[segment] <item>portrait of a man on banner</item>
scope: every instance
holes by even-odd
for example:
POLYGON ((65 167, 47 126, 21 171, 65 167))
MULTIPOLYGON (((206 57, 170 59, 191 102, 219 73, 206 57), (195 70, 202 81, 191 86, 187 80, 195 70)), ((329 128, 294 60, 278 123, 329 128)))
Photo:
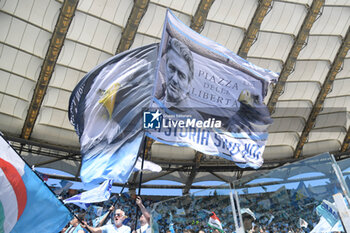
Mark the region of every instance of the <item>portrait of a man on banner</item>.
POLYGON ((244 60, 222 46, 200 35, 189 28, 168 10, 158 56, 159 64, 157 71, 154 95, 152 108, 157 108, 163 115, 164 127, 160 130, 150 130, 146 135, 167 144, 190 147, 207 154, 218 155, 228 159, 258 167, 262 165, 262 154, 267 138, 267 128, 272 122, 269 111, 263 102, 269 83, 276 79, 277 75, 256 66, 244 60))
POLYGON ((192 53, 188 47, 183 43, 175 38, 170 38, 167 43, 166 50, 162 57, 163 63, 162 72, 159 73, 159 78, 161 82, 161 89, 157 92, 155 97, 163 101, 164 105, 169 108, 170 107, 189 107, 188 99, 191 83, 194 77, 194 69, 192 53))

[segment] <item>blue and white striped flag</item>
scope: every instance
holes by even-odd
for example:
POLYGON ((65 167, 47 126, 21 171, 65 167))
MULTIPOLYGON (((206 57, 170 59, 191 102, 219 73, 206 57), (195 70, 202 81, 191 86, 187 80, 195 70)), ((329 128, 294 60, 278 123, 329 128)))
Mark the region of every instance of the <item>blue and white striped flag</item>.
POLYGON ((339 218, 338 211, 335 205, 335 204, 328 202, 330 201, 324 200, 323 200, 321 204, 316 207, 316 211, 318 215, 324 217, 324 218, 332 227, 340 220, 339 218))
POLYGON ((85 203, 93 203, 102 202, 108 200, 110 197, 112 185, 113 180, 106 180, 99 186, 88 191, 81 193, 69 198, 64 200, 64 204, 71 203, 75 204, 81 207, 83 203, 83 207, 85 203))

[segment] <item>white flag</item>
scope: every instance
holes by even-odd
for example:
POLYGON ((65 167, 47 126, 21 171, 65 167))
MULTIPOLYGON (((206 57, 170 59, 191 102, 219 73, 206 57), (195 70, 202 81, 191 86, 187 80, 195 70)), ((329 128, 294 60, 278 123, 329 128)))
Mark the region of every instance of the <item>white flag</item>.
MULTIPOLYGON (((162 168, 158 165, 150 161, 144 160, 143 169, 145 171, 158 172, 162 171, 162 168)), ((141 170, 142 163, 142 159, 139 157, 135 165, 134 170, 139 171, 141 170)))

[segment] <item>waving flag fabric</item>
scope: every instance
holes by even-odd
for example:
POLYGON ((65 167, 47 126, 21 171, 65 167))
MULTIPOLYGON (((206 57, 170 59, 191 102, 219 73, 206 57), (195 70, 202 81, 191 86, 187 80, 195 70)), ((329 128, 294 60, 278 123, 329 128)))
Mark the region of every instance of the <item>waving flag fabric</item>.
POLYGON ((112 180, 105 180, 100 186, 76 195, 72 197, 68 198, 64 200, 64 203, 71 203, 75 204, 86 203, 93 203, 102 202, 107 200, 110 198, 112 186, 112 180))
POLYGON ((321 204, 316 207, 316 211, 318 215, 324 217, 329 224, 333 227, 339 220, 338 210, 335 205, 334 203, 330 203, 329 201, 325 200, 323 200, 321 204))
POLYGON ((143 169, 141 169, 142 165, 142 158, 140 157, 139 156, 134 167, 134 171, 141 171, 141 170, 145 171, 158 172, 162 171, 162 168, 158 165, 150 161, 144 160, 143 169))
POLYGON ((157 75, 156 88, 154 92, 153 117, 147 120, 145 127, 149 129, 147 136, 166 144, 191 147, 198 151, 208 154, 220 156, 233 161, 242 167, 250 166, 258 169, 263 163, 262 156, 267 139, 267 128, 272 122, 269 111, 263 102, 269 83, 276 81, 278 75, 270 71, 261 68, 241 58, 227 49, 195 32, 185 25, 169 11, 167 11, 159 56, 160 63, 157 75), (156 110, 163 115, 158 117, 156 110))
POLYGON ((208 225, 212 228, 219 230, 220 232, 224 233, 224 229, 223 231, 222 225, 219 219, 214 212, 212 212, 212 216, 210 217, 208 221, 208 225))
POLYGON ((12 232, 16 233, 29 232, 37 233, 38 232, 47 232, 49 228, 51 232, 58 232, 69 222, 72 217, 68 210, 56 197, 43 182, 25 163, 4 139, 0 136, 0 232, 12 232))
POLYGON ((61 187, 56 188, 53 190, 56 195, 60 195, 64 192, 69 190, 69 189, 73 184, 74 183, 66 180, 62 180, 60 181, 61 187))
POLYGON ((326 219, 322 216, 321 216, 319 221, 315 227, 314 227, 310 233, 314 233, 337 232, 344 232, 344 229, 340 220, 332 227, 326 219))
POLYGON ((93 223, 93 227, 97 227, 97 226, 101 221, 102 219, 106 218, 107 215, 110 214, 108 210, 107 212, 100 216, 96 218, 92 221, 93 223))
POLYGON ((157 44, 153 44, 120 54, 113 57, 94 69, 85 76, 74 89, 70 98, 69 113, 69 119, 75 128, 80 140, 82 157, 81 178, 84 183, 98 183, 108 179, 112 179, 116 182, 126 182, 132 172, 143 135, 142 128, 142 111, 150 105, 154 81, 155 68, 158 46, 157 44))
POLYGON ((171 233, 175 233, 174 225, 173 221, 173 217, 171 212, 169 212, 170 217, 169 218, 169 230, 171 233))

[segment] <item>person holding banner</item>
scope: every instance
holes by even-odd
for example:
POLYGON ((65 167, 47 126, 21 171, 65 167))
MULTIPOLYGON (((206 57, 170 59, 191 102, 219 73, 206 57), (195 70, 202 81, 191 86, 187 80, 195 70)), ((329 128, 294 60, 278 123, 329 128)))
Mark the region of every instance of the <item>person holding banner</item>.
POLYGON ((120 209, 116 209, 112 220, 112 224, 108 224, 101 227, 92 227, 86 224, 86 223, 82 226, 85 228, 89 230, 90 232, 95 233, 129 233, 131 232, 131 228, 129 226, 123 225, 123 222, 126 218, 125 213, 124 211, 120 209))
MULTIPOLYGON (((142 200, 140 196, 137 196, 136 199, 136 203, 140 209, 142 213, 139 220, 140 220, 140 224, 141 226, 140 228, 136 230, 136 233, 147 233, 151 231, 150 225, 150 220, 151 216, 147 209, 145 207, 142 202, 142 200)), ((134 232, 135 233, 135 230, 134 232)))
POLYGON ((165 61, 165 73, 166 77, 163 77, 161 71, 159 78, 161 79, 162 85, 161 90, 158 90, 155 97, 160 100, 162 100, 166 108, 175 107, 189 107, 186 103, 189 94, 190 84, 193 79, 194 68, 193 63, 193 59, 192 54, 189 48, 183 43, 175 38, 170 38, 167 44, 166 51, 162 57, 165 61))
POLYGON ((242 208, 241 211, 243 223, 244 228, 246 232, 253 232, 254 226, 255 225, 254 222, 256 219, 255 214, 248 208, 242 208))

